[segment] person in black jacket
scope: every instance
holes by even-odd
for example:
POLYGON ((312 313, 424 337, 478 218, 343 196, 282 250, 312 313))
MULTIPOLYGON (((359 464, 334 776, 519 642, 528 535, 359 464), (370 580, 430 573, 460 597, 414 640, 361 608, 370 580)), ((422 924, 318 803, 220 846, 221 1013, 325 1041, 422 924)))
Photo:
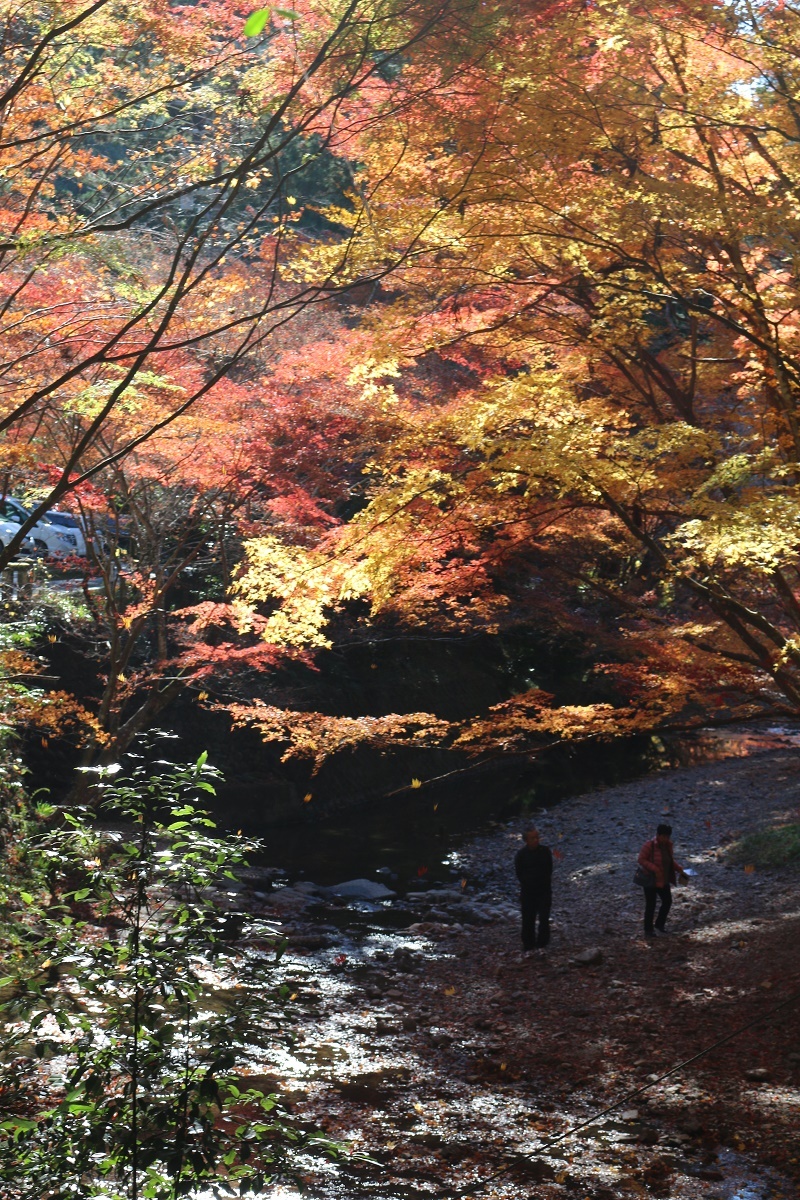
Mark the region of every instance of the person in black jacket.
POLYGON ((520 897, 522 921, 522 938, 524 951, 546 947, 550 939, 550 912, 551 908, 553 857, 549 848, 540 844, 539 831, 532 827, 524 833, 525 846, 515 856, 515 871, 520 884, 520 897), (538 919, 538 934, 536 927, 538 919))

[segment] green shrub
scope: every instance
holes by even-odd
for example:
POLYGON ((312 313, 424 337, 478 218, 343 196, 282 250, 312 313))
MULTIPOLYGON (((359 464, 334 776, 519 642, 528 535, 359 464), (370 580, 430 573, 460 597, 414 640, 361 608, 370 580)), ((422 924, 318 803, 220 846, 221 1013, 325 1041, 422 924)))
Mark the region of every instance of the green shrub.
POLYGON ((276 1096, 245 1088, 241 1071, 245 1045, 252 1046, 283 1012, 284 996, 267 977, 274 968, 263 956, 244 956, 237 950, 238 924, 216 908, 213 889, 253 846, 242 838, 220 838, 197 796, 214 791, 215 774, 202 757, 194 765, 147 764, 132 754, 133 768, 126 777, 113 767, 95 771, 100 810, 62 810, 39 803, 0 862, 7 885, 0 892, 3 976, 0 980, 0 1192, 5 1200, 170 1200, 195 1193, 202 1183, 218 1196, 257 1193, 278 1178, 294 1176, 298 1152, 339 1149, 294 1127, 276 1096))
POLYGON ((792 864, 800 865, 800 823, 788 823, 753 833, 733 844, 729 851, 729 857, 732 862, 751 864, 757 867, 778 867, 792 864))

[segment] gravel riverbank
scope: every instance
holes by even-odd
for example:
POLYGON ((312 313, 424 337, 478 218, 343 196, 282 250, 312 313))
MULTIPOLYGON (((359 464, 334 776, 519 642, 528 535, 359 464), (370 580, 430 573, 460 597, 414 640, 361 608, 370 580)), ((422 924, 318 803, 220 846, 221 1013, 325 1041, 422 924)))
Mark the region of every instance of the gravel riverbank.
POLYGON ((250 899, 252 908, 281 921, 290 946, 283 969, 296 991, 295 1038, 260 1068, 301 1113, 385 1165, 330 1172, 316 1180, 315 1195, 554 1197, 568 1194, 605 1200, 622 1194, 716 1200, 752 1200, 796 1196, 800 1169, 800 1002, 779 1007, 800 990, 800 872, 790 868, 762 870, 729 861, 728 846, 751 831, 800 817, 800 753, 792 748, 672 771, 574 798, 532 818, 556 854, 553 939, 546 955, 521 956, 512 858, 527 820, 496 827, 451 854, 455 884, 396 899, 346 900, 317 894, 312 883, 250 899), (673 824, 677 860, 697 872, 689 885, 676 890, 668 938, 645 941, 641 928, 642 893, 631 882, 638 849, 662 819, 673 824), (749 1031, 704 1054, 720 1038, 749 1024, 749 1031), (699 1054, 697 1059, 659 1083, 656 1077, 699 1054))

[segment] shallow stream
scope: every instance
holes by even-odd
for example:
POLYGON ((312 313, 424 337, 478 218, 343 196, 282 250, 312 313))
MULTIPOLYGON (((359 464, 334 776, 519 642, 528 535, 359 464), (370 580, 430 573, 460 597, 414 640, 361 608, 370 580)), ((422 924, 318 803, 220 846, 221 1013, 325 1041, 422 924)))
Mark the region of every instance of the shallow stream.
POLYGON ((377 878, 400 892, 424 883, 447 883, 458 874, 452 858, 460 845, 480 833, 525 814, 551 808, 566 798, 604 786, 612 786, 663 769, 690 766, 800 745, 800 722, 762 721, 663 737, 631 739, 614 746, 560 752, 541 757, 522 786, 471 777, 430 785, 331 816, 322 822, 269 829, 259 863, 282 869, 282 881, 308 880, 326 886, 351 878, 377 878))
MULTIPOLYGON (((665 767, 699 765, 800 746, 800 725, 766 723, 700 732, 649 746, 626 772, 575 759, 567 770, 554 763, 529 785, 505 796, 480 786, 411 793, 316 826, 270 833, 263 862, 284 868, 274 882, 329 884, 356 877, 382 881, 400 894, 394 901, 336 900, 328 896, 275 911, 271 894, 229 895, 231 905, 253 903, 250 954, 261 955, 271 927, 287 940, 287 950, 276 970, 298 1006, 286 1015, 291 1038, 269 1049, 240 1047, 255 1086, 277 1087, 308 1121, 322 1123, 386 1165, 371 1172, 308 1165, 316 1200, 419 1200, 428 1195, 482 1194, 506 1200, 571 1193, 603 1200, 634 1192, 684 1200, 775 1200, 796 1195, 789 1182, 736 1147, 738 1134, 716 1138, 691 1131, 705 1122, 707 1076, 683 1071, 670 1087, 636 1098, 636 1113, 627 1112, 627 1091, 653 1078, 654 1055, 662 1068, 694 1053, 697 1037, 713 1037, 686 1008, 659 1014, 650 988, 653 952, 680 994, 699 1006, 718 1004, 719 962, 710 970, 707 960, 713 949, 697 936, 640 949, 631 938, 603 929, 603 961, 583 968, 567 957, 579 945, 564 920, 551 956, 519 963, 507 946, 519 915, 490 877, 479 877, 493 844, 510 853, 516 833, 503 824, 556 805, 568 795, 665 767), (626 1102, 613 1120, 572 1134, 568 1130, 623 1098, 626 1102), (547 1070, 534 1056, 520 1073, 512 1069, 530 1040, 548 1045, 547 1070), (498 1166, 531 1154, 525 1188, 510 1169, 485 1188, 498 1166), (486 925, 427 908, 485 909, 486 925), (462 874, 470 877, 463 898, 436 887, 426 895, 427 885, 457 882, 462 874), (646 1039, 665 1022, 673 1022, 671 1039, 652 1047, 646 1039), (542 1143, 565 1135, 550 1152, 542 1143)), ((578 807, 574 829, 600 835, 640 816, 637 793, 609 808, 587 799, 541 818, 543 827, 578 807)), ((680 825, 703 824, 706 808, 696 788, 681 798, 680 825)), ((670 812, 668 776, 648 801, 651 811, 670 812)), ((300 1193, 290 1187, 267 1190, 262 1200, 299 1200, 300 1193)), ((572 907, 586 871, 573 859, 572 907)), ((745 805, 749 791, 737 784, 732 793, 745 805)), ((716 804, 712 842, 725 805, 716 804)), ((711 778, 712 795, 724 786, 711 778)), ((728 957, 741 945, 732 939, 728 957)))

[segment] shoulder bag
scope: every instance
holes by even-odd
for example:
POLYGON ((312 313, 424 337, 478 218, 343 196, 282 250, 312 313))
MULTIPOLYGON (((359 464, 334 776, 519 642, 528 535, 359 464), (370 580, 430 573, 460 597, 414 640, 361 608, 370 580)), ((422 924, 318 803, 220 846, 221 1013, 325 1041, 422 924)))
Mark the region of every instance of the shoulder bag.
MULTIPOLYGON (((638 863, 633 878, 634 885, 644 888, 656 888, 655 875, 648 871, 638 863)), ((651 857, 654 861, 654 849, 652 841, 650 844, 651 852, 651 857)))

